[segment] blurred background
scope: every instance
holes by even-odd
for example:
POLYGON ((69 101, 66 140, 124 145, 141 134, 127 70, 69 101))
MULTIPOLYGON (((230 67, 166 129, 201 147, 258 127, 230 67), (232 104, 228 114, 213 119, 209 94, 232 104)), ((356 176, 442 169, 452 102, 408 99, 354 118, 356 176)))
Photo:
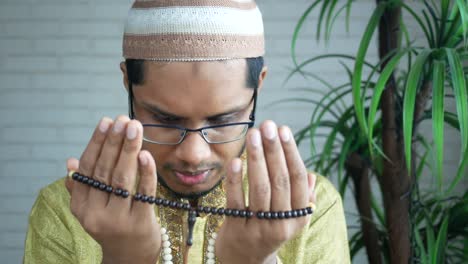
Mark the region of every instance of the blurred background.
MULTIPOLYGON (((65 161, 68 157, 79 157, 99 119, 104 116, 114 117, 127 112, 127 98, 118 64, 122 61, 121 45, 124 22, 132 0, 0 0, 0 189, 0 254, 2 263, 21 263, 29 211, 40 189, 66 174, 65 161)), ((267 53, 265 57, 269 70, 264 89, 259 98, 258 120, 271 119, 280 124, 290 125, 295 132, 309 123, 313 105, 304 103, 277 103, 277 101, 291 97, 304 97, 304 93, 293 88, 305 86, 303 77, 296 76, 283 85, 293 66, 291 55, 291 42, 295 26, 304 11, 312 1, 302 0, 287 1, 267 0, 257 0, 264 17, 267 53)), ((351 10, 349 33, 345 29, 344 16, 338 17, 329 44, 315 41, 315 28, 316 15, 312 14, 301 34, 298 42, 296 55, 300 61, 323 53, 340 53, 355 54, 367 22, 375 6, 374 1, 361 0, 356 2, 351 10)), ((325 61, 314 65, 314 72, 333 84, 343 83, 348 78, 336 64, 325 61)), ((460 140, 458 135, 448 131, 445 144, 448 151, 445 158, 447 171, 457 171, 460 140)), ((351 228, 359 225, 353 196, 349 191, 344 199, 350 236, 356 231, 351 228)), ((377 61, 377 49, 373 38, 368 55, 369 60, 377 61)), ((309 145, 306 141, 300 146, 304 158, 309 156, 309 145)), ((362 252, 354 259, 353 263, 368 263, 362 252)), ((460 188, 465 190, 468 185, 465 178, 460 188)), ((336 182, 336 177, 330 174, 332 181, 336 182)), ((318 139, 318 150, 321 143, 318 139)), ((351 98, 345 98, 349 103, 351 98)))

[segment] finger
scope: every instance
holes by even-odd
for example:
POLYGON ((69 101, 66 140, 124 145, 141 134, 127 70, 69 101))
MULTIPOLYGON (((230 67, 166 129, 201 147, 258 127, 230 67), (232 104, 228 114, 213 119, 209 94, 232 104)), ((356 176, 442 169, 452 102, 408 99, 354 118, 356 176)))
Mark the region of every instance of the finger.
POLYGON ((242 181, 242 162, 239 158, 235 158, 228 167, 227 172, 227 176, 225 184, 227 199, 227 208, 232 209, 245 210, 245 204, 243 188, 242 181))
POLYGON ((67 190, 71 197, 73 185, 73 181, 69 178, 71 177, 67 177, 67 178, 64 183, 65 183, 65 186, 67 190))
POLYGON ((249 131, 248 136, 247 151, 249 192, 249 208, 253 211, 270 211, 270 198, 271 194, 267 168, 262 146, 260 132, 254 128, 249 131))
MULTIPOLYGON (((142 139, 143 129, 141 123, 135 120, 132 120, 126 124, 126 134, 117 164, 113 173, 111 182, 115 190, 118 188, 125 190, 129 192, 133 190, 136 182, 136 175, 138 171, 138 157, 142 144, 142 139)), ((109 206, 116 209, 121 210, 121 208, 126 207, 130 210, 131 204, 131 199, 124 199, 115 195, 111 195, 108 205, 109 206)))
POLYGON ((298 149, 293 138, 291 131, 288 127, 284 126, 280 128, 280 136, 288 168, 291 187, 291 209, 298 209, 306 207, 308 204, 308 199, 309 195, 308 190, 308 180, 307 171, 301 157, 298 149))
POLYGON ((271 189, 271 203, 270 207, 272 211, 286 211, 291 209, 291 203, 290 186, 288 169, 282 147, 278 137, 278 130, 276 125, 271 121, 265 121, 261 127, 264 150, 264 152, 266 159, 271 189))
POLYGON ((316 191, 315 193, 316 180, 317 176, 313 173, 309 172, 311 173, 308 173, 308 177, 309 195, 309 201, 314 204, 316 205, 316 191))
MULTIPOLYGON (((139 184, 137 190, 138 193, 147 197, 156 197, 157 176, 156 171, 156 165, 154 159, 150 153, 145 150, 141 150, 138 156, 140 177, 139 184)), ((136 201, 132 203, 132 209, 133 213, 144 215, 148 210, 153 211, 153 206, 140 201, 136 201)))
MULTIPOLYGON (((75 158, 69 158, 66 163, 67 169, 67 175, 72 171, 77 171, 79 167, 79 160, 78 160, 75 158)), ((72 194, 72 191, 74 182, 71 177, 66 177, 65 184, 66 188, 70 195, 72 194)))
MULTIPOLYGON (((84 176, 91 177, 94 170, 95 165, 101 151, 104 142, 106 137, 107 132, 111 124, 111 119, 104 117, 96 128, 91 139, 82 155, 80 159, 78 171, 84 176)), ((88 197, 90 187, 85 184, 74 184, 73 188, 72 197, 72 201, 80 204, 84 204, 88 197)))
MULTIPOLYGON (((107 185, 111 184, 111 175, 117 162, 125 135, 124 130, 130 119, 126 116, 119 116, 113 124, 112 129, 108 133, 95 167, 93 175, 93 179, 98 181, 107 185)), ((97 188, 91 188, 89 192, 89 200, 93 202, 89 205, 94 208, 102 208, 108 205, 107 204, 109 199, 109 194, 97 188)))

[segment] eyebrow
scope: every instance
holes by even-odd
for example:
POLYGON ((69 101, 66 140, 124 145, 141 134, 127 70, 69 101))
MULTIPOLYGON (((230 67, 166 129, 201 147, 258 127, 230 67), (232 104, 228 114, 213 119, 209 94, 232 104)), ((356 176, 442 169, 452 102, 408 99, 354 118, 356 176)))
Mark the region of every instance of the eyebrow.
MULTIPOLYGON (((161 109, 157 106, 146 102, 140 102, 143 106, 143 107, 152 112, 161 115, 171 118, 183 120, 187 120, 189 118, 170 113, 161 109)), ((248 102, 250 103, 246 106, 238 106, 231 109, 227 111, 209 116, 205 117, 205 119, 210 120, 221 118, 227 116, 238 113, 244 110, 250 105, 251 101, 248 102)))

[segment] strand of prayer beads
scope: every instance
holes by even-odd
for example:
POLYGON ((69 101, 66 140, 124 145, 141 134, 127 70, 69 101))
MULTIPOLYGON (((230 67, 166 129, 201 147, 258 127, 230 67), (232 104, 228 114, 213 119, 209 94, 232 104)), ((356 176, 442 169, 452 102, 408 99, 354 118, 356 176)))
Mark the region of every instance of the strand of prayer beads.
POLYGON ((69 177, 78 182, 108 193, 124 198, 128 198, 130 195, 136 201, 167 207, 190 211, 195 211, 198 213, 213 214, 222 215, 230 217, 234 217, 251 218, 255 216, 256 218, 270 220, 296 218, 305 216, 313 213, 315 209, 315 205, 311 202, 307 208, 295 209, 287 211, 263 211, 253 212, 249 210, 245 210, 226 208, 221 208, 205 206, 198 206, 197 208, 193 208, 189 203, 179 202, 138 193, 132 195, 126 190, 120 188, 116 188, 86 176, 74 171, 70 171, 68 175, 69 177))

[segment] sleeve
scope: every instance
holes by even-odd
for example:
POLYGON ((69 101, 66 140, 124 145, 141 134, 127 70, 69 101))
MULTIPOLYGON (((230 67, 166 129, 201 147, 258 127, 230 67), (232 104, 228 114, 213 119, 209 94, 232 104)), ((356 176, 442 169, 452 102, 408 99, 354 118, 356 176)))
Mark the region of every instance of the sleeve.
POLYGON ((279 256, 283 264, 309 264, 313 263, 326 264, 331 264, 340 263, 345 264, 350 263, 350 259, 346 224, 341 197, 332 184, 325 178, 319 176, 317 180, 316 190, 317 196, 317 208, 310 220, 310 222, 297 237, 287 243, 280 249, 279 256))
POLYGON ((36 201, 31 210, 25 244, 25 249, 23 262, 26 264, 37 263, 74 263, 73 258, 73 246, 70 232, 62 222, 60 216, 48 202, 44 196, 43 190, 41 191, 36 201))
POLYGON ((101 263, 102 259, 102 252, 100 246, 84 230, 78 221, 71 212, 69 207, 70 201, 70 196, 64 185, 64 179, 60 179, 41 190, 32 208, 29 218, 28 229, 25 242, 25 247, 23 263, 27 264, 46 263, 76 264, 80 263, 93 264, 101 263))

